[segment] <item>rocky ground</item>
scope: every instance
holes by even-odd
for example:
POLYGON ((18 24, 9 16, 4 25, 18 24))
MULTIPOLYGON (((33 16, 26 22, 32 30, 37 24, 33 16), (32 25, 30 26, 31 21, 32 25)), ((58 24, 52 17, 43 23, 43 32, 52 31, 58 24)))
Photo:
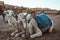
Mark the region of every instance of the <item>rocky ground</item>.
MULTIPOLYGON (((43 36, 36 38, 33 39, 34 40, 60 40, 60 15, 55 15, 57 16, 51 17, 54 23, 54 31, 51 33, 45 32, 43 35, 43 36)), ((8 27, 8 25, 9 24, 5 23, 5 20, 4 22, 2 16, 0 16, 0 40, 28 40, 30 39, 21 38, 19 37, 20 38, 15 38, 10 36, 11 32, 13 32, 14 27, 8 27)), ((30 40, 33 40, 31 39, 30 40)))

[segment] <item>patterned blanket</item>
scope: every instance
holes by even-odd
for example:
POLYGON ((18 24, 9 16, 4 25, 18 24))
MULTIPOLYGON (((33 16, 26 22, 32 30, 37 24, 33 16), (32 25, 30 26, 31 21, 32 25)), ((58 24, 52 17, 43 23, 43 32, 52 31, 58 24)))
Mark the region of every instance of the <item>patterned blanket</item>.
POLYGON ((44 28, 52 25, 51 19, 44 13, 40 13, 42 14, 36 14, 34 19, 35 19, 39 27, 40 27, 44 28))

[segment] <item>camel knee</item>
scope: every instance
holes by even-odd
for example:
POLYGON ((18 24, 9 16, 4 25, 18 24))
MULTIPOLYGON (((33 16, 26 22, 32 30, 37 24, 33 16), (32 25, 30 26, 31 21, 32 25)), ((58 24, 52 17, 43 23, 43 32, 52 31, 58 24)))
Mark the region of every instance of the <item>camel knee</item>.
POLYGON ((32 35, 29 37, 33 38, 37 37, 42 36, 42 32, 38 32, 38 33, 32 35))
POLYGON ((42 32, 38 32, 40 33, 37 33, 37 37, 42 36, 42 32))

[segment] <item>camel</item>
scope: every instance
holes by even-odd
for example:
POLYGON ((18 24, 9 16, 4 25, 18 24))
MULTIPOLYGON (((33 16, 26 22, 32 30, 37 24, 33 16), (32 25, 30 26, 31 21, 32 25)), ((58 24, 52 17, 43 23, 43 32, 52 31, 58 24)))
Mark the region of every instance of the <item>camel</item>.
MULTIPOLYGON (((18 21, 17 21, 19 23, 19 22, 22 22, 22 26, 24 27, 22 28, 23 30, 21 32, 17 33, 17 31, 13 32, 11 35, 15 35, 15 37, 18 37, 19 35, 22 35, 22 37, 25 37, 25 32, 27 32, 27 34, 29 34, 29 35, 31 38, 35 38, 36 37, 42 36, 44 32, 46 32, 48 30, 49 32, 52 32, 53 31, 53 21, 52 21, 52 25, 51 26, 49 26, 43 29, 43 28, 40 29, 38 26, 38 25, 35 19, 34 19, 34 12, 31 12, 32 13, 32 15, 31 14, 28 14, 27 16, 24 15, 23 13, 22 13, 18 15, 18 21), (25 30, 25 29, 27 29, 25 30), (26 17, 26 18, 25 18, 26 17), (49 29, 49 30, 48 29, 49 29), (16 34, 15 34, 16 33, 16 34)), ((26 14, 27 14, 27 13, 26 14)))
POLYGON ((25 29, 26 29, 26 22, 25 22, 25 16, 27 13, 24 13, 24 12, 20 13, 17 15, 18 16, 17 21, 19 25, 16 25, 21 28, 18 28, 19 30, 18 31, 17 30, 10 35, 14 35, 14 37, 19 37, 21 35, 25 33, 25 29), (21 30, 20 32, 19 30, 21 30), (20 25, 20 26, 19 25, 20 25), (19 31, 19 32, 18 32, 19 31))
POLYGON ((53 21, 51 21, 52 23, 51 27, 50 25, 47 27, 43 28, 39 28, 37 23, 35 19, 34 18, 35 14, 34 16, 34 12, 33 11, 31 16, 31 14, 28 14, 26 18, 27 22, 28 33, 29 33, 31 38, 33 38, 38 37, 44 35, 42 34, 48 30, 50 32, 54 31, 53 30, 53 24, 54 26, 53 21))
MULTIPOLYGON (((39 28, 38 25, 35 19, 34 19, 34 14, 33 14, 34 12, 32 13, 32 15, 31 14, 29 14, 26 16, 26 19, 23 17, 26 21, 23 21, 24 24, 23 25, 25 24, 24 29, 26 29, 25 32, 22 32, 21 36, 22 35, 22 37, 25 37, 25 32, 26 32, 26 34, 28 34, 31 38, 35 38, 36 37, 42 36, 44 32, 46 32, 48 30, 49 32, 52 32, 53 31, 53 21, 51 21, 52 22, 52 25, 44 28, 39 28), (25 23, 26 23, 26 24, 25 23)), ((20 35, 20 33, 17 34, 16 37, 18 37, 20 35), (17 36, 18 35, 18 36, 17 36)), ((22 19, 22 20, 24 20, 22 19)))
POLYGON ((17 32, 22 30, 22 26, 21 21, 23 17, 23 15, 21 14, 18 15, 18 20, 16 20, 13 10, 8 10, 3 12, 6 14, 7 18, 7 19, 9 26, 15 27, 16 28, 15 32, 11 33, 11 36, 13 36, 17 33, 19 33, 17 32), (19 16, 20 15, 22 16, 19 16), (19 18, 20 18, 20 19, 19 20, 19 18))

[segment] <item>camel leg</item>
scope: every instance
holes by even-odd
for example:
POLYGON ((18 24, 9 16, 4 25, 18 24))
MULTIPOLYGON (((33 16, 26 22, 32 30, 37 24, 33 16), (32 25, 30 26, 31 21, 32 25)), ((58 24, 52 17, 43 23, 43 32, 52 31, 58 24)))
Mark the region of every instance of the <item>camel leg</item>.
POLYGON ((52 25, 49 29, 49 32, 52 32, 53 30, 53 28, 54 24, 52 20, 52 25))
POLYGON ((16 33, 15 37, 19 37, 21 35, 25 33, 25 31, 21 31, 23 32, 16 33))
POLYGON ((37 37, 42 36, 42 32, 35 24, 34 29, 35 27, 35 33, 30 36, 32 38, 33 38, 37 37))
MULTIPOLYGON (((37 37, 42 36, 42 32, 38 27, 36 22, 34 22, 36 21, 32 19, 30 22, 31 25, 29 26, 33 25, 31 26, 34 27, 35 31, 34 29, 35 33, 29 36, 32 38, 33 38, 37 37)), ((31 33, 33 30, 32 28, 32 30, 31 33)))
POLYGON ((14 36, 18 31, 17 29, 15 32, 11 33, 11 36, 14 36))
POLYGON ((3 15, 3 20, 5 20, 5 15, 3 15))

